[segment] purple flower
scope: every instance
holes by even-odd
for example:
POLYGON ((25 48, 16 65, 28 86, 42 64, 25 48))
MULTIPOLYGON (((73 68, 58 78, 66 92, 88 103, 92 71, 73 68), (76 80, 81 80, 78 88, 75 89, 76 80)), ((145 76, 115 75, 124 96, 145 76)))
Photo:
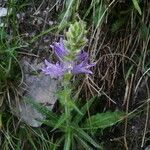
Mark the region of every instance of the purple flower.
POLYGON ((45 60, 45 63, 46 67, 44 68, 42 68, 43 73, 47 74, 45 75, 49 75, 53 78, 57 78, 60 77, 64 75, 64 73, 70 73, 74 74, 74 75, 83 73, 87 74, 91 74, 94 73, 89 69, 94 66, 95 66, 95 63, 91 64, 88 63, 88 53, 82 50, 74 57, 76 59, 69 61, 64 59, 65 55, 66 57, 68 56, 69 58, 69 51, 67 51, 64 45, 63 40, 61 38, 59 43, 55 42, 53 46, 51 46, 54 50, 55 54, 57 57, 59 61, 55 64, 53 64, 45 60))
POLYGON ((92 74, 94 73, 90 70, 89 69, 97 64, 93 63, 94 64, 88 64, 88 57, 89 57, 88 53, 82 50, 77 54, 76 59, 78 60, 76 61, 80 64, 74 65, 72 72, 74 74, 78 74, 83 73, 88 74, 92 74))
POLYGON ((43 72, 44 73, 47 75, 49 75, 53 78, 57 78, 63 76, 63 75, 65 71, 63 67, 63 66, 58 63, 55 64, 49 63, 46 59, 45 62, 46 67, 41 69, 43 72))
POLYGON ((94 73, 90 70, 88 69, 90 68, 96 65, 94 64, 96 63, 90 64, 86 63, 88 62, 83 61, 79 64, 74 66, 72 70, 72 73, 75 74, 85 73, 86 74, 92 74, 94 73))
POLYGON ((89 57, 88 53, 82 50, 77 54, 76 59, 78 59, 76 60, 80 62, 84 61, 88 61, 88 57, 89 57))
POLYGON ((65 56, 69 53, 68 52, 65 47, 63 41, 63 40, 61 37, 59 43, 58 42, 54 42, 54 44, 53 45, 49 45, 53 48, 55 54, 60 61, 62 61, 64 57, 65 56))

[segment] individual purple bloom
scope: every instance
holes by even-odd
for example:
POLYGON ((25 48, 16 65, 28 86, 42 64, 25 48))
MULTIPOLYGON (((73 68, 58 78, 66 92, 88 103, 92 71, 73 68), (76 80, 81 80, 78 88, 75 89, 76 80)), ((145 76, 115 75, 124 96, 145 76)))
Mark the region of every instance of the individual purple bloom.
POLYGON ((88 53, 82 50, 81 50, 77 55, 76 57, 77 61, 82 62, 83 61, 87 61, 89 56, 88 53))
POLYGON ((64 66, 58 63, 54 64, 53 64, 49 62, 46 60, 45 59, 45 63, 46 67, 41 69, 43 72, 44 73, 47 75, 49 75, 53 78, 57 78, 62 76, 63 75, 65 71, 63 67, 64 66))
POLYGON ((88 53, 82 50, 77 54, 76 59, 78 60, 76 61, 80 64, 78 64, 73 67, 72 73, 75 74, 85 73, 86 74, 92 74, 94 73, 90 70, 88 69, 96 65, 95 63, 91 64, 88 64, 88 61, 89 57, 88 53))
POLYGON ((55 54, 60 61, 62 61, 64 57, 65 56, 69 53, 68 52, 65 47, 63 41, 63 40, 61 37, 59 42, 54 42, 54 44, 50 46, 53 48, 55 54))
POLYGON ((86 74, 92 74, 94 73, 90 70, 88 69, 90 68, 96 65, 94 64, 96 63, 90 64, 86 63, 88 62, 83 61, 79 64, 74 66, 72 70, 72 73, 75 74, 85 73, 86 74))

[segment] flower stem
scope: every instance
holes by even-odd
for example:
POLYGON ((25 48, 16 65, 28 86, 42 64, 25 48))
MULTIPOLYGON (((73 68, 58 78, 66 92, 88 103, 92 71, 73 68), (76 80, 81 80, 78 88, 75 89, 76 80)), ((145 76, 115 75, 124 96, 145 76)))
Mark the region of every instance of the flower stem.
POLYGON ((69 105, 70 102, 68 101, 72 100, 70 98, 71 94, 70 85, 70 81, 71 75, 66 74, 68 75, 64 76, 63 82, 64 92, 65 90, 64 95, 65 93, 64 98, 64 102, 65 100, 64 104, 66 105, 63 105, 64 109, 64 111, 66 118, 66 122, 65 137, 65 141, 64 150, 70 150, 71 145, 71 141, 72 135, 71 128, 70 123, 71 125, 71 109, 69 105))

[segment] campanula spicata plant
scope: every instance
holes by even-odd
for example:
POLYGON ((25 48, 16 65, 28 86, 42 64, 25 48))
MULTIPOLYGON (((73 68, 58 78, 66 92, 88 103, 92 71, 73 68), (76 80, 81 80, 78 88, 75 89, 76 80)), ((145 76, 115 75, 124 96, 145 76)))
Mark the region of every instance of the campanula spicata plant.
POLYGON ((64 141, 63 148, 65 150, 70 150, 75 138, 81 145, 83 144, 85 148, 91 149, 90 146, 91 145, 94 147, 98 148, 102 147, 90 137, 89 133, 84 130, 84 127, 87 131, 92 128, 96 129, 100 128, 104 128, 109 126, 118 121, 121 115, 117 116, 115 112, 112 116, 108 113, 102 115, 96 114, 96 116, 92 116, 92 123, 93 127, 89 126, 91 125, 90 119, 87 119, 84 124, 80 128, 80 124, 83 118, 86 113, 88 107, 90 107, 94 100, 93 98, 85 104, 80 110, 75 104, 76 100, 73 98, 73 94, 72 92, 73 86, 71 82, 72 75, 87 74, 93 74, 92 69, 97 63, 90 63, 89 57, 88 53, 83 50, 87 42, 85 26, 85 23, 81 21, 71 24, 66 34, 65 39, 60 38, 59 42, 55 42, 50 46, 53 50, 56 57, 56 61, 55 64, 45 59, 45 66, 41 69, 44 74, 48 75, 52 78, 59 79, 61 82, 62 88, 56 94, 62 107, 62 115, 59 117, 52 117, 55 116, 51 113, 51 121, 46 121, 46 125, 48 123, 53 127, 53 131, 57 129, 61 130, 64 133, 60 141, 64 141), (99 122, 99 118, 105 122, 99 122), (108 116, 110 117, 108 121, 106 121, 108 116))
POLYGON ((64 109, 64 112, 63 119, 61 118, 62 122, 66 122, 65 137, 65 143, 64 148, 65 150, 69 150, 71 145, 71 141, 70 140, 73 136, 71 124, 71 111, 75 109, 81 116, 82 114, 75 104, 75 100, 71 97, 72 91, 72 86, 70 80, 73 75, 84 74, 93 74, 92 70, 90 69, 96 64, 94 63, 89 63, 89 57, 88 53, 83 50, 84 47, 87 41, 86 37, 85 36, 86 32, 85 27, 85 23, 81 21, 70 25, 70 27, 67 33, 66 34, 66 40, 61 38, 59 42, 54 42, 51 46, 57 59, 56 63, 52 63, 47 60, 45 60, 45 67, 42 68, 43 73, 50 76, 52 78, 60 78, 63 89, 62 90, 57 92, 57 95, 60 101, 60 102, 64 109))

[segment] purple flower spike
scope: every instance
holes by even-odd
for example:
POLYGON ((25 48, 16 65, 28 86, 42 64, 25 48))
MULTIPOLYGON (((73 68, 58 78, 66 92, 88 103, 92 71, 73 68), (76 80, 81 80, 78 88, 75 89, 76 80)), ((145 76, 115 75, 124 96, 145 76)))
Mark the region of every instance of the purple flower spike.
POLYGON ((92 74, 94 73, 90 70, 88 69, 90 68, 96 65, 97 64, 88 64, 87 62, 83 61, 79 64, 74 66, 72 72, 74 74, 78 74, 83 73, 88 74, 92 74))
POLYGON ((55 64, 49 63, 46 59, 45 62, 46 67, 41 69, 43 72, 44 73, 47 75, 49 75, 53 78, 57 78, 62 76, 63 75, 65 70, 64 71, 63 66, 58 63, 55 64))
POLYGON ((63 41, 63 40, 61 37, 59 42, 54 42, 54 44, 50 46, 54 49, 55 54, 58 58, 61 62, 64 57, 65 56, 69 53, 68 52, 65 47, 63 41))

